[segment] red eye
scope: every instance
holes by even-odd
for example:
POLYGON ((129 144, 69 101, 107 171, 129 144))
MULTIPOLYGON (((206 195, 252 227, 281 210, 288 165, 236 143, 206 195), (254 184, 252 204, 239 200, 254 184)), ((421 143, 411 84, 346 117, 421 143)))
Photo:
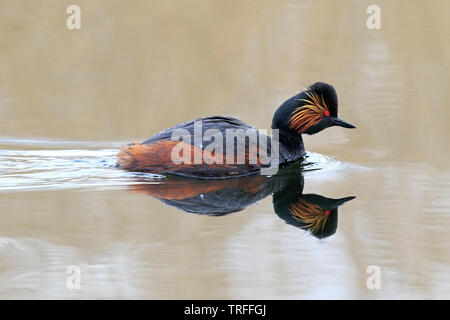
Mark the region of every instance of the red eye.
POLYGON ((325 116, 329 116, 330 114, 331 113, 327 110, 324 112, 325 116))
POLYGON ((327 216, 329 216, 330 212, 330 210, 326 210, 324 214, 327 216))

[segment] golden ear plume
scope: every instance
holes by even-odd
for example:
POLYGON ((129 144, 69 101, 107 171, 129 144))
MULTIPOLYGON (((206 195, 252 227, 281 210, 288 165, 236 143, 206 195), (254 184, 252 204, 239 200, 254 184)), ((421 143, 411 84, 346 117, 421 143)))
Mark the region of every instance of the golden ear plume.
POLYGON ((318 96, 315 92, 310 91, 305 93, 307 94, 309 99, 299 99, 302 101, 306 102, 306 104, 294 110, 288 123, 289 127, 299 133, 303 133, 313 126, 319 122, 329 109, 324 100, 322 95, 318 96))

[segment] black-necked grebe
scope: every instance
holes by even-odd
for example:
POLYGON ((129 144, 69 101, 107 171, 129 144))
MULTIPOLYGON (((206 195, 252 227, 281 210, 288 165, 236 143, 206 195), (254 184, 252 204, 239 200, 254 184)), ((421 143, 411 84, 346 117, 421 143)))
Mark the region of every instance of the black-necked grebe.
MULTIPOLYGON (((142 171, 163 174, 171 174, 191 177, 213 179, 231 178, 243 176, 259 172, 266 164, 261 161, 260 146, 261 137, 259 134, 257 144, 252 144, 247 138, 242 141, 231 136, 233 142, 231 162, 226 151, 230 150, 226 144, 231 132, 244 131, 257 131, 257 129, 235 118, 222 116, 213 116, 198 119, 180 124, 159 133, 142 143, 129 144, 122 149, 119 154, 118 167, 132 171, 142 171), (189 153, 188 161, 173 161, 174 149, 189 153), (211 143, 217 143, 217 134, 222 135, 223 149, 211 148, 211 143), (185 132, 188 139, 174 140, 173 135, 178 132, 185 132), (197 135, 208 136, 208 141, 201 140, 201 144, 196 142, 197 135), (238 162, 238 151, 244 152, 244 162, 238 162), (256 151, 257 156, 255 161, 250 161, 250 154, 256 151), (200 161, 194 157, 200 153, 200 161)), ((285 101, 274 113, 271 129, 278 129, 279 151, 277 157, 277 164, 281 166, 300 160, 306 155, 301 134, 314 134, 332 126, 339 126, 347 128, 355 128, 354 126, 338 118, 338 101, 336 92, 332 85, 321 82, 317 82, 302 92, 285 101)), ((263 136, 268 139, 267 145, 270 154, 271 144, 271 139, 263 136)))

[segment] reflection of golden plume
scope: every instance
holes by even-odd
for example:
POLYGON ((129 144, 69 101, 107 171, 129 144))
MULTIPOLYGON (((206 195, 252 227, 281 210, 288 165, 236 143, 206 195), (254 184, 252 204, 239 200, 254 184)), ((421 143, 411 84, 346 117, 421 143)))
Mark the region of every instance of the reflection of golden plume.
POLYGON ((309 202, 304 199, 299 199, 290 206, 290 211, 295 219, 303 223, 307 229, 309 229, 313 234, 320 230, 322 232, 327 222, 328 216, 319 205, 313 204, 309 202))
POLYGON ((305 93, 308 95, 309 99, 299 99, 302 101, 306 102, 307 104, 300 107, 295 110, 292 114, 288 124, 291 129, 295 130, 299 133, 303 133, 313 126, 319 122, 324 115, 330 114, 329 113, 328 107, 325 102, 322 95, 319 97, 314 91, 310 91, 305 93))

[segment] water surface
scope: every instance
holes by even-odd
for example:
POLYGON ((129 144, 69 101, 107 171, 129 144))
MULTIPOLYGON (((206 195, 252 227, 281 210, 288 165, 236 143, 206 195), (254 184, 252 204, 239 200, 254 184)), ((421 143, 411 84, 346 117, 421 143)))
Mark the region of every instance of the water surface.
POLYGON ((210 298, 263 299, 344 298, 368 299, 395 298, 450 298, 450 170, 449 166, 450 72, 450 2, 434 1, 432 6, 418 1, 377 1, 382 10, 382 30, 370 31, 366 27, 368 1, 292 1, 164 2, 78 1, 82 11, 82 30, 70 32, 65 26, 65 2, 50 0, 39 3, 24 1, 6 1, 0 4, 0 209, 0 298, 210 298), (337 232, 321 240, 307 232, 286 223, 275 214, 271 195, 238 212, 219 217, 187 213, 139 190, 136 185, 165 183, 159 176, 140 178, 114 168, 116 151, 125 143, 144 140, 163 129, 197 117, 220 114, 231 115, 262 129, 270 127, 273 112, 283 101, 302 90, 304 86, 320 80, 334 84, 339 94, 339 117, 356 125, 357 129, 332 128, 304 139, 316 169, 305 173, 303 193, 333 198, 357 196, 340 208, 337 232), (82 279, 80 291, 66 288, 68 265, 79 265, 82 279), (369 290, 366 285, 369 265, 381 267, 381 289, 369 290))

